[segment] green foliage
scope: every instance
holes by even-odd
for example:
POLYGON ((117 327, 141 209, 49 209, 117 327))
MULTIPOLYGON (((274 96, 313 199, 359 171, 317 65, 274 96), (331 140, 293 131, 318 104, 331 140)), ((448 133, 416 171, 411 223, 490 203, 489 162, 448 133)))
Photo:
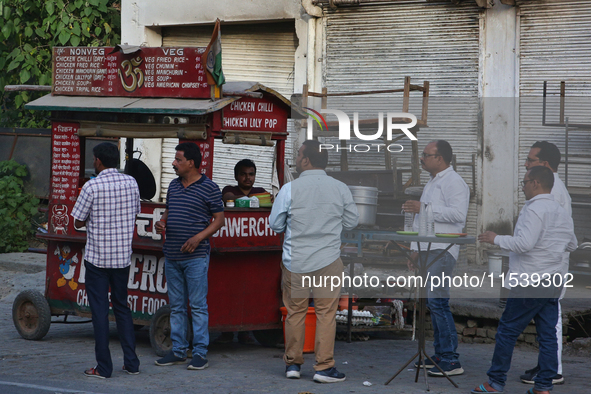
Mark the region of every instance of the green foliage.
POLYGON ((53 46, 112 46, 120 43, 120 0, 0 0, 0 127, 48 127, 47 114, 22 109, 25 103, 44 94, 29 92, 4 92, 4 86, 23 84, 50 85, 52 81, 51 66, 52 50, 53 46))
POLYGON ((0 253, 15 252, 21 252, 27 250, 28 246, 28 239, 34 232, 30 222, 33 215, 37 214, 37 208, 39 204, 39 200, 33 196, 23 191, 24 179, 28 176, 28 172, 25 166, 21 165, 14 161, 0 161, 0 253))

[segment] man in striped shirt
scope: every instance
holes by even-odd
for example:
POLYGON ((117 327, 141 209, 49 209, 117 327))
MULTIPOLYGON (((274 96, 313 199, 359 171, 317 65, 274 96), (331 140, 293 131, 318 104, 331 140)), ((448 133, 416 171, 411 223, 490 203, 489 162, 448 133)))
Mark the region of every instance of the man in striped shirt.
POLYGON ((132 245, 136 216, 140 211, 140 199, 138 186, 134 178, 128 175, 120 174, 116 168, 119 162, 119 149, 112 143, 101 143, 93 149, 94 158, 93 162, 97 177, 87 182, 82 188, 72 212, 76 228, 87 227, 87 241, 85 255, 85 284, 92 315, 95 340, 96 367, 88 369, 84 373, 87 377, 107 378, 111 376, 113 368, 109 347, 109 288, 119 336, 124 355, 123 369, 130 374, 139 374, 139 360, 135 352, 135 337, 131 312, 127 304, 127 285, 131 263, 132 245))
POLYGON ((170 318, 172 347, 171 352, 164 357, 155 361, 155 365, 164 366, 185 363, 189 344, 186 338, 187 320, 187 299, 191 308, 193 336, 192 352, 193 358, 187 369, 192 370, 200 370, 208 367, 207 348, 209 343, 207 297, 208 288, 207 277, 210 254, 209 237, 224 225, 224 207, 219 187, 206 176, 200 173, 201 153, 198 146, 193 143, 183 143, 176 146, 176 152, 173 167, 179 177, 170 183, 167 194, 166 210, 155 226, 157 232, 161 233, 166 229, 166 238, 163 250, 166 259, 165 271, 171 314, 170 318))

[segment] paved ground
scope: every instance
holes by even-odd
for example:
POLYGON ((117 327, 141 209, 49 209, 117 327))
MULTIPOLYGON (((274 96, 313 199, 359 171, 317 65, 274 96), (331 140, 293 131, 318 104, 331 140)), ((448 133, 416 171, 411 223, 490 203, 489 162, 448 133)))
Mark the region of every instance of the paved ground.
MULTIPOLYGON (((52 324, 47 336, 41 341, 27 341, 21 338, 14 328, 11 316, 12 302, 17 292, 27 288, 43 289, 43 264, 31 262, 36 256, 0 256, 0 325, 0 389, 0 393, 180 393, 190 392, 217 393, 423 393, 427 390, 422 374, 418 383, 414 382, 415 371, 408 367, 388 387, 383 384, 416 350, 416 342, 383 335, 365 342, 348 343, 336 342, 337 368, 347 374, 347 382, 329 385, 323 385, 312 382, 313 355, 307 355, 301 380, 285 380, 281 349, 264 348, 257 345, 244 346, 237 343, 226 345, 211 345, 209 354, 210 367, 202 371, 188 371, 183 366, 159 367, 154 365, 155 356, 150 346, 147 329, 137 332, 137 351, 141 361, 141 374, 134 377, 117 371, 111 379, 103 380, 86 378, 81 371, 94 365, 93 340, 91 324, 72 325, 52 324), (7 260, 18 260, 16 265, 2 264, 7 260), (369 387, 362 385, 366 380, 373 384, 369 387)), ((466 374, 456 377, 459 389, 454 388, 443 378, 428 378, 432 393, 467 393, 476 385, 484 382, 494 345, 476 344, 461 344, 459 350, 466 374)), ((566 381, 565 385, 555 387, 554 393, 588 394, 589 357, 568 357, 563 358, 566 381)), ((522 371, 535 365, 537 354, 534 349, 517 347, 513 359, 513 367, 509 374, 506 393, 524 393, 529 387, 519 382, 518 377, 522 371)), ((122 368, 122 354, 116 336, 115 326, 111 325, 111 349, 115 367, 122 368)), ((40 254, 36 259, 45 260, 40 254)))

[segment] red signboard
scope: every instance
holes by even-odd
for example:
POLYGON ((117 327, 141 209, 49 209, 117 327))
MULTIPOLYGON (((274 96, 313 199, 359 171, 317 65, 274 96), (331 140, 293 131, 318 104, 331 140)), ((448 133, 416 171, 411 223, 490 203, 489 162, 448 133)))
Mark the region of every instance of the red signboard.
POLYGON ((126 55, 119 51, 115 52, 113 47, 53 47, 53 75, 52 94, 59 95, 107 96, 132 97, 171 97, 194 98, 210 98, 210 88, 207 83, 204 69, 201 64, 201 55, 206 48, 182 48, 170 47, 142 48, 136 52, 126 55))
POLYGON ((74 206, 78 192, 78 182, 80 171, 80 145, 77 133, 79 127, 78 123, 52 122, 52 156, 51 183, 50 188, 51 192, 50 201, 51 210, 50 215, 49 232, 55 234, 67 234, 71 232, 73 228, 73 220, 70 215, 72 207, 74 206))
POLYGON ((222 125, 222 130, 229 130, 246 131, 250 130, 258 132, 262 131, 273 132, 286 132, 288 114, 284 103, 273 97, 259 99, 253 98, 243 98, 234 102, 223 108, 222 125))

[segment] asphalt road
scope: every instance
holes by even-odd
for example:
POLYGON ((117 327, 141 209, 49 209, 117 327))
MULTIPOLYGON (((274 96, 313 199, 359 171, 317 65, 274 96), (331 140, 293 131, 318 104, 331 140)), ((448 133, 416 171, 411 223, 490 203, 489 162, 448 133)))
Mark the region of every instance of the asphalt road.
MULTIPOLYGON (((11 315, 12 302, 18 291, 28 288, 43 290, 44 271, 24 272, 17 268, 9 269, 4 266, 0 271, 1 298, 0 304, 0 393, 204 393, 426 393, 426 386, 422 375, 414 383, 415 369, 407 368, 387 387, 384 382, 399 369, 416 350, 416 342, 390 335, 349 344, 337 340, 335 353, 338 369, 347 374, 346 382, 333 384, 318 384, 312 381, 314 357, 307 354, 300 381, 285 379, 281 350, 252 345, 242 345, 236 342, 226 345, 211 344, 209 355, 210 368, 202 371, 190 371, 181 365, 162 367, 154 365, 156 356, 150 346, 147 329, 137 332, 137 352, 141 362, 141 375, 128 375, 117 370, 122 367, 122 353, 117 338, 115 324, 111 325, 111 350, 116 371, 110 379, 85 378, 82 371, 95 365, 92 325, 88 324, 69 325, 52 324, 47 336, 42 341, 28 341, 21 338, 14 328, 11 315), (370 382, 372 386, 364 386, 364 382, 370 382)), ((428 378, 431 393, 469 393, 471 389, 485 380, 494 345, 478 344, 460 344, 461 361, 466 373, 455 378, 460 388, 456 389, 443 378, 428 378)), ((554 393, 589 394, 589 357, 564 356, 563 361, 567 384, 555 387, 554 393)), ((512 369, 509 373, 506 393, 524 393, 530 387, 519 382, 519 373, 536 365, 537 351, 526 347, 517 347, 514 354, 512 369)), ((427 349, 432 350, 432 343, 427 343, 427 349)))

